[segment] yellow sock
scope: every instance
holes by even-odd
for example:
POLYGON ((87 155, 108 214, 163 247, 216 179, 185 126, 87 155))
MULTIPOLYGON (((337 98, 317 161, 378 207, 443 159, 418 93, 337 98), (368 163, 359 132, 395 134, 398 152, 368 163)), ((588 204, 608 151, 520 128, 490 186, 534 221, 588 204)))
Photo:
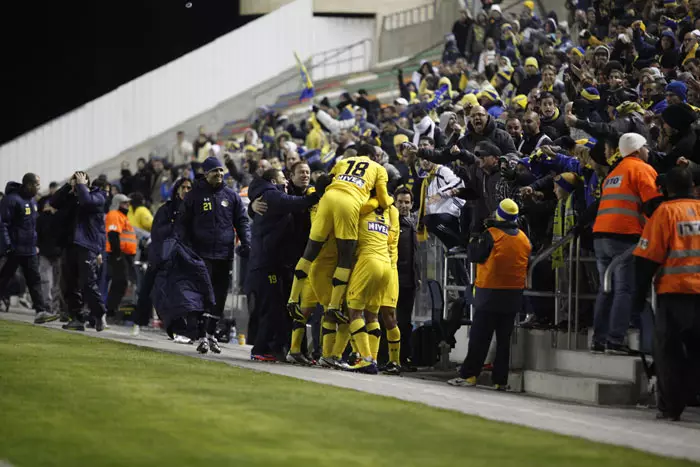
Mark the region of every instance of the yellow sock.
POLYGON ((322 320, 322 356, 327 358, 333 355, 333 350, 336 340, 336 325, 334 322, 326 321, 325 316, 322 320))
POLYGON ((312 262, 309 261, 302 257, 298 262, 295 268, 293 281, 289 298, 289 302, 298 303, 301 301, 301 293, 309 272, 312 262))
POLYGON ((379 322, 378 321, 367 323, 366 328, 368 336, 369 347, 373 360, 377 360, 381 336, 381 330, 379 322))
POLYGON ((337 329, 335 342, 332 355, 338 358, 342 358, 343 353, 344 353, 350 339, 349 324, 338 324, 337 329))
POLYGON ((401 338, 401 334, 398 326, 393 328, 386 331, 388 348, 389 357, 389 361, 400 365, 400 356, 401 338))
POLYGON ((332 282, 333 286, 329 308, 335 310, 339 310, 345 298, 345 294, 351 271, 350 269, 346 268, 337 267, 334 272, 332 282))
POLYGON ((364 319, 360 318, 354 320, 350 323, 349 328, 352 337, 362 358, 371 358, 371 354, 367 330, 364 319))
POLYGON ((306 331, 306 326, 304 322, 293 320, 291 339, 290 353, 300 353, 304 335, 305 329, 306 331))

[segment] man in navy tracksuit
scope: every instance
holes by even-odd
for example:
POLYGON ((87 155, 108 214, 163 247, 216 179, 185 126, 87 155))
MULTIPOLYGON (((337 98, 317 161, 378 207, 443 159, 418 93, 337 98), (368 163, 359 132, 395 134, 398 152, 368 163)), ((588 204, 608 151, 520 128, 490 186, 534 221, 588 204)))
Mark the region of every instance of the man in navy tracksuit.
POLYGON ((208 157, 201 165, 205 177, 195 181, 192 191, 185 197, 181 214, 176 227, 176 235, 181 241, 190 246, 206 263, 214 291, 216 306, 211 310, 204 310, 199 326, 199 342, 197 350, 201 353, 206 353, 210 350, 220 354, 221 350, 214 336, 218 320, 222 317, 230 282, 229 275, 231 270, 237 234, 241 244, 235 251, 242 257, 247 257, 250 251, 250 229, 244 206, 238 194, 223 183, 224 171, 222 163, 215 157, 208 157))
POLYGON ((298 258, 298 253, 289 242, 294 236, 295 227, 293 213, 301 213, 318 202, 318 196, 314 194, 306 196, 293 196, 286 194, 287 182, 282 172, 277 169, 269 169, 251 183, 247 194, 251 201, 261 198, 266 202, 267 210, 262 217, 249 210, 253 216, 252 239, 252 251, 249 263, 250 278, 253 292, 255 296, 255 312, 259 317, 259 325, 251 355, 252 360, 286 360, 286 349, 291 332, 291 319, 286 312, 286 302, 290 291, 293 274, 293 268, 298 258))
POLYGON ((6 289, 10 281, 15 275, 17 268, 21 267, 36 313, 34 324, 40 324, 56 320, 59 314, 50 313, 41 285, 37 244, 36 221, 38 216, 37 205, 34 199, 39 190, 40 180, 38 176, 32 173, 28 173, 23 176, 22 184, 10 182, 6 185, 5 196, 0 203, 0 216, 4 225, 3 230, 8 233, 4 240, 8 241, 9 253, 6 262, 0 271, 0 293, 6 289))
POLYGON ((76 172, 68 183, 55 193, 50 202, 51 206, 58 210, 57 214, 69 230, 59 231, 56 234, 66 246, 62 262, 62 273, 65 283, 64 297, 71 320, 62 327, 65 329, 83 331, 85 318, 81 315, 83 305, 87 304, 97 332, 104 330, 103 317, 106 311, 99 288, 97 269, 102 260, 101 254, 105 248, 106 237, 105 232, 105 207, 107 196, 105 189, 106 182, 97 178, 92 184, 92 188, 88 188, 89 180, 86 172, 76 172))

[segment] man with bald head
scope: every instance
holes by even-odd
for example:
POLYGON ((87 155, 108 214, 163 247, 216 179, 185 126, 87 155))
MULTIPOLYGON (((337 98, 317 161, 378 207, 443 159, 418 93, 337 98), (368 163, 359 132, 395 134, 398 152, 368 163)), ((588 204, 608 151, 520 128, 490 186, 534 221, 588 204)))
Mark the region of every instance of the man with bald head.
POLYGON ((471 111, 467 125, 468 129, 464 136, 456 143, 460 149, 474 152, 477 144, 483 141, 488 141, 498 147, 503 154, 515 152, 516 148, 510 135, 504 130, 498 128, 495 121, 487 112, 483 106, 474 106, 471 111))
POLYGON ((523 126, 524 136, 517 150, 525 156, 528 156, 541 146, 548 145, 552 143, 551 139, 540 130, 540 116, 535 112, 529 111, 525 113, 523 120, 523 126))

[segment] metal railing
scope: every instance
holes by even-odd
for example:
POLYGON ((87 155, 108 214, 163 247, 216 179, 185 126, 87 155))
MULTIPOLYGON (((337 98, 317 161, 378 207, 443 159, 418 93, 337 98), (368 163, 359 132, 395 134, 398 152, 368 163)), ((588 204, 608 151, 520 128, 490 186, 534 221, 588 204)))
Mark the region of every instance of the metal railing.
POLYGON ((623 261, 627 260, 631 257, 633 252, 637 245, 631 247, 622 254, 614 258, 610 264, 606 269, 604 273, 603 282, 602 286, 605 293, 609 293, 612 292, 612 277, 614 272, 620 265, 623 261))
POLYGON ((382 27, 383 31, 389 31, 422 23, 432 20, 438 7, 437 0, 415 7, 403 10, 384 16, 382 27))

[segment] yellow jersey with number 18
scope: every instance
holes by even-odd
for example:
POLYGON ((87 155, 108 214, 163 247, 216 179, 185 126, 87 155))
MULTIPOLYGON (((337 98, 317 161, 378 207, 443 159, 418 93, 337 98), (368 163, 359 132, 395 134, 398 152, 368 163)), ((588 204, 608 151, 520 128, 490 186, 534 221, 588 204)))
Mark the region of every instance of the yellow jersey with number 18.
POLYGON ((381 207, 385 208, 392 204, 393 200, 388 194, 386 186, 388 182, 388 175, 384 167, 365 156, 356 156, 338 161, 330 173, 334 176, 332 183, 327 188, 327 190, 339 190, 352 196, 356 200, 358 205, 363 205, 369 200, 372 189, 376 190, 377 199, 381 207))

